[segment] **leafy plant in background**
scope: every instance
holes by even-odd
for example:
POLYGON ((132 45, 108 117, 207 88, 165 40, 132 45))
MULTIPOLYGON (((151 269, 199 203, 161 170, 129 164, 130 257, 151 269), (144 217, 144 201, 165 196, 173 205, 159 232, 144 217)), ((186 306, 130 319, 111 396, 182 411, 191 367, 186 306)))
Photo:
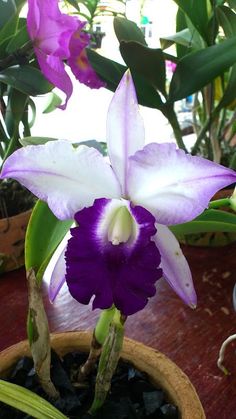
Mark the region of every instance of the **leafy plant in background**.
POLYGON ((72 14, 78 15, 87 22, 86 29, 90 36, 90 47, 95 49, 101 47, 102 38, 105 36, 105 32, 102 32, 100 26, 101 22, 101 18, 107 16, 125 16, 125 10, 126 0, 118 0, 114 1, 112 5, 108 2, 104 5, 104 1, 98 0, 66 0, 64 1, 75 9, 75 12, 72 14))
MULTIPOLYGON (((34 122, 36 110, 32 97, 50 92, 53 87, 43 76, 33 62, 29 63, 30 58, 29 39, 26 30, 26 24, 25 19, 19 17, 24 1, 19 0, 17 1, 11 0, 7 2, 1 2, 0 7, 0 162, 21 146, 19 139, 23 136, 29 136, 31 127, 34 122)), ((11 180, 0 182, 0 218, 4 218, 25 210, 33 206, 35 201, 29 193, 11 180)))
MULTIPOLYGON (((176 19, 176 33, 172 36, 161 39, 162 48, 152 49, 148 47, 141 31, 133 22, 118 17, 114 19, 114 28, 120 44, 120 52, 127 66, 131 69, 137 90, 139 103, 145 106, 157 109, 167 118, 173 129, 176 140, 180 148, 186 149, 182 136, 182 132, 175 108, 176 102, 189 96, 195 94, 193 110, 193 127, 196 134, 196 141, 191 150, 192 155, 203 155, 209 159, 220 162, 229 167, 235 167, 236 154, 232 140, 235 132, 235 120, 234 103, 236 87, 236 15, 234 11, 235 6, 232 2, 210 0, 174 0, 178 7, 176 19), (166 81, 166 63, 167 59, 177 64, 169 86, 166 81), (165 52, 166 48, 172 44, 176 44, 176 56, 171 55, 165 52)), ((106 82, 108 88, 114 91, 121 76, 127 68, 90 50, 89 58, 96 71, 106 82)))
POLYGON ((93 32, 95 23, 100 23, 99 19, 103 16, 111 16, 124 15, 126 0, 115 0, 111 6, 109 2, 105 2, 100 0, 65 0, 65 2, 72 6, 76 10, 74 13, 84 18, 87 23, 87 28, 89 32, 93 32), (121 11, 118 10, 121 9, 121 11))
MULTIPOLYGON (((61 13, 56 2, 51 0, 50 5, 44 1, 29 1, 29 11, 26 19, 20 15, 22 8, 25 4, 25 0, 9 0, 0 4, 1 9, 0 26, 0 162, 4 160, 22 145, 22 139, 31 135, 30 131, 36 116, 36 108, 32 97, 49 93, 56 86, 66 94, 66 100, 64 105, 57 95, 52 94, 51 101, 46 111, 50 111, 57 107, 65 108, 68 100, 72 93, 73 89, 72 83, 65 69, 65 60, 70 67, 76 78, 92 88, 98 88, 104 85, 90 65, 86 55, 85 48, 89 43, 89 36, 82 30, 87 22, 82 22, 76 17, 69 16, 61 13), (40 20, 36 19, 33 8, 37 9, 37 13, 41 16, 40 20), (51 31, 53 21, 55 25, 54 32, 51 31)), ((34 202, 29 194, 23 190, 20 196, 15 182, 9 181, 0 183, 0 214, 2 218, 13 215, 22 209, 26 209, 34 202), (14 208, 9 210, 9 200, 14 208), (17 193, 11 192, 17 189, 17 193)))

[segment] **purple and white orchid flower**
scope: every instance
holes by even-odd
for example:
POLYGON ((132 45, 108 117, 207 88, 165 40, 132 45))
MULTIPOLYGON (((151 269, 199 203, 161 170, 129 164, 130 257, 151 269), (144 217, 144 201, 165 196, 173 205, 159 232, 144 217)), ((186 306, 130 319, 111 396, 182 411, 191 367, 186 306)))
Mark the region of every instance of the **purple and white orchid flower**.
POLYGON ((65 69, 64 60, 66 60, 76 78, 81 82, 92 88, 99 88, 106 85, 98 77, 93 69, 90 65, 86 54, 85 49, 89 44, 89 35, 82 31, 87 22, 81 22, 77 17, 71 16, 61 13, 58 6, 58 0, 28 0, 27 30, 34 46, 34 50, 41 70, 47 79, 54 85, 66 94, 66 103, 58 107, 65 109, 73 90, 72 82, 65 69))
POLYGON ((78 226, 71 229, 71 235, 64 255, 64 251, 56 264, 50 286, 50 299, 54 299, 65 280, 73 297, 86 305, 94 295, 93 308, 109 309, 113 304, 125 315, 131 315, 144 307, 150 297, 156 293, 155 282, 163 275, 179 296, 190 306, 196 306, 196 296, 189 267, 176 239, 167 226, 190 221, 202 212, 208 205, 210 199, 217 190, 236 181, 236 172, 200 157, 194 157, 175 147, 173 143, 158 144, 154 143, 144 146, 144 126, 139 112, 135 90, 130 73, 126 71, 115 93, 108 112, 107 129, 108 152, 111 164, 107 162, 97 150, 83 146, 75 148, 67 141, 56 141, 38 146, 29 146, 18 150, 8 158, 3 167, 1 178, 11 177, 19 181, 41 199, 47 202, 53 213, 61 220, 74 218, 78 226))

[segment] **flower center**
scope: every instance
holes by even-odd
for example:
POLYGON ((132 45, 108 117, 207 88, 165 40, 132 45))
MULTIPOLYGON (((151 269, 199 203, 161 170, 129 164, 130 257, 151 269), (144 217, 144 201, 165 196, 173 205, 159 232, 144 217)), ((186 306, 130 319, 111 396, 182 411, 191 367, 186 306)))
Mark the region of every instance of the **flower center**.
POLYGON ((130 238, 133 234, 133 220, 131 215, 126 206, 122 206, 116 211, 115 212, 113 217, 112 218, 108 228, 108 240, 114 245, 118 245, 121 243, 126 243, 130 238))

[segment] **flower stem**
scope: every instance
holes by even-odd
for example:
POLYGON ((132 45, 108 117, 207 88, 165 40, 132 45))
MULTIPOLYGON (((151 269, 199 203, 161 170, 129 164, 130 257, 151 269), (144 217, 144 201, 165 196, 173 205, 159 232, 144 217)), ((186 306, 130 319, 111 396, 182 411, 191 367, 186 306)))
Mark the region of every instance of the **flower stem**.
POLYGON ((85 363, 80 367, 76 381, 79 384, 84 383, 89 375, 93 370, 95 367, 96 362, 100 355, 101 354, 102 346, 97 340, 95 336, 95 332, 94 330, 92 341, 91 343, 89 355, 85 363))
POLYGON ((78 384, 84 383, 88 376, 94 368, 97 361, 101 353, 102 347, 109 332, 110 325, 113 319, 116 310, 113 306, 111 309, 103 310, 100 316, 96 326, 94 330, 89 355, 85 363, 81 367, 78 374, 76 380, 78 384))
POLYGON ((173 130, 178 147, 186 152, 187 152, 187 150, 183 141, 181 129, 175 112, 174 109, 170 108, 168 108, 168 113, 167 111, 166 115, 173 130))
POLYGON ((102 345, 103 345, 107 336, 109 332, 109 328, 114 316, 116 311, 115 306, 110 308, 102 311, 99 318, 95 328, 94 334, 97 341, 102 345))
POLYGON ((117 309, 110 326, 109 333, 104 343, 99 363, 95 389, 95 395, 94 400, 91 407, 89 411, 90 414, 94 414, 103 404, 105 400, 111 385, 111 380, 117 366, 121 351, 123 343, 124 333, 124 324, 126 319, 117 309))
POLYGON ((15 64, 21 64, 26 60, 28 61, 27 57, 31 55, 33 51, 33 45, 32 41, 28 41, 19 49, 13 53, 8 55, 8 56, 0 60, 0 71, 1 71, 15 64))

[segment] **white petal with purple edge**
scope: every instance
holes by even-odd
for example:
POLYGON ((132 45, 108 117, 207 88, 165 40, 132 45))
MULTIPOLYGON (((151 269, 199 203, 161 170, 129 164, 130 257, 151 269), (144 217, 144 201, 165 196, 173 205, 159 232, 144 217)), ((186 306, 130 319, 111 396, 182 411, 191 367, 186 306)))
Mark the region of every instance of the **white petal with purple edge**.
POLYGON ((143 121, 139 111, 135 89, 130 72, 128 70, 124 75, 112 99, 108 112, 107 123, 107 135, 108 153, 114 170, 122 186, 123 197, 125 197, 127 188, 126 184, 128 167, 128 158, 134 154, 138 150, 142 149, 144 145, 145 135, 143 121))
POLYGON ((128 194, 133 204, 142 206, 151 212, 159 223, 167 225, 182 223, 191 220, 200 214, 208 205, 210 199, 218 190, 236 181, 236 172, 203 158, 190 155, 179 149, 172 143, 167 143, 161 144, 153 143, 146 146, 140 151, 130 158, 128 178, 128 194))
POLYGON ((46 143, 45 145, 29 146, 19 149, 8 158, 3 166, 1 178, 13 178, 17 180, 25 186, 40 199, 47 202, 50 208, 57 218, 62 219, 73 219, 75 213, 82 208, 92 205, 95 199, 100 197, 111 198, 120 198, 120 186, 109 164, 107 164, 101 154, 95 149, 84 146, 80 146, 76 149, 67 141, 59 140, 46 143))
POLYGON ((197 299, 195 291, 193 284, 191 272, 187 261, 181 249, 177 240, 170 230, 165 225, 156 224, 157 232, 153 239, 161 255, 161 267, 163 271, 163 276, 174 290, 184 302, 193 308, 197 305, 197 299))
MULTIPOLYGON (((66 280, 65 278, 66 274, 66 267, 65 254, 68 242, 71 237, 70 231, 69 230, 55 251, 44 273, 43 278, 44 281, 49 284, 48 292, 49 296, 49 299, 52 304, 60 291, 66 280)), ((73 222, 72 227, 76 226, 73 222)))
MULTIPOLYGON (((59 255, 56 263, 52 271, 49 286, 49 299, 52 303, 54 301, 60 290, 64 284, 65 282, 66 269, 65 256, 66 246, 64 246, 61 251, 59 255)), ((67 241, 66 244, 67 246, 67 241)))

